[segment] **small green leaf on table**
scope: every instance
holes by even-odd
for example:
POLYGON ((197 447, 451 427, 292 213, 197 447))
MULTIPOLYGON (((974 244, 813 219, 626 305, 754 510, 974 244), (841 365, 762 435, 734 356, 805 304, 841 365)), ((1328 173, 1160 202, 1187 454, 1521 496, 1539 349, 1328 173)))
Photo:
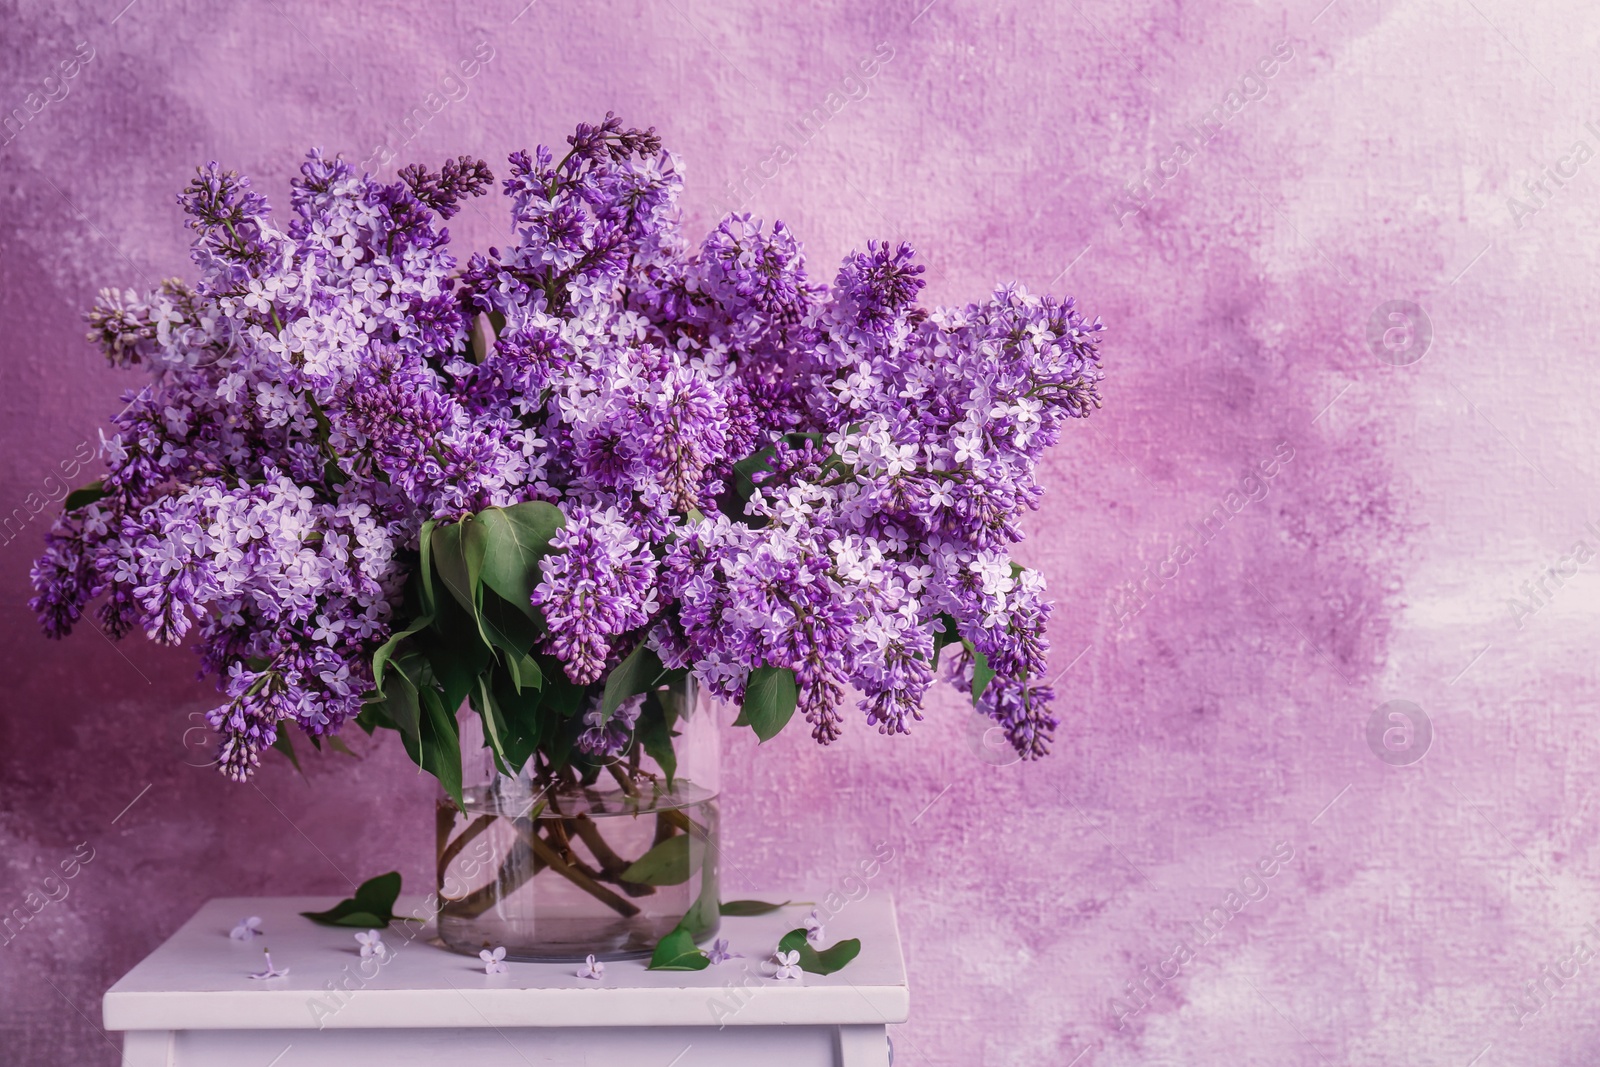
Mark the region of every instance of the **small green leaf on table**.
POLYGON ((720 906, 720 914, 725 917, 751 917, 763 915, 776 911, 792 903, 788 901, 778 904, 755 900, 736 900, 723 902, 720 906))
POLYGON ((651 970, 696 971, 706 969, 711 964, 707 954, 696 946, 692 936, 687 928, 680 926, 675 928, 658 942, 647 968, 651 970))
POLYGON ((781 952, 797 951, 799 955, 799 966, 806 972, 825 975, 841 970, 857 957, 861 949, 860 939, 847 939, 821 951, 814 949, 807 940, 807 930, 800 928, 788 932, 780 941, 778 947, 781 952))
POLYGON ((321 912, 301 912, 303 916, 320 924, 346 927, 373 928, 387 926, 394 918, 393 908, 401 888, 401 875, 397 872, 389 872, 363 882, 356 890, 353 897, 341 901, 329 910, 321 912))

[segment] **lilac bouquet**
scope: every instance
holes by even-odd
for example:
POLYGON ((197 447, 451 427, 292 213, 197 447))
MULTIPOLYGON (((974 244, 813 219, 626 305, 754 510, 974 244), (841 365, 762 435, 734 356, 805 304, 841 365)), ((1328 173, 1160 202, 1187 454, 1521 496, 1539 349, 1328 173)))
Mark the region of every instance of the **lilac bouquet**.
POLYGON ((511 155, 506 180, 515 240, 457 264, 442 223, 494 184, 486 164, 463 156, 434 172, 413 164, 388 185, 313 150, 294 183, 286 229, 244 178, 209 164, 181 194, 201 278, 148 293, 105 291, 88 318, 112 364, 149 375, 102 436, 105 478, 70 495, 33 570, 34 607, 50 636, 66 635, 95 598, 105 632, 179 644, 194 631, 203 665, 227 697, 210 715, 223 772, 243 781, 290 722, 318 741, 348 724, 399 729, 413 758, 459 794, 458 708, 478 713, 497 763, 513 773, 531 757, 581 770, 639 747, 670 760, 672 710, 661 689, 692 674, 766 740, 798 710, 822 744, 840 736, 847 687, 880 733, 906 733, 949 645, 944 669, 1026 758, 1046 754, 1056 722, 1045 682, 1045 581, 1006 555, 1040 496, 1034 462, 1064 425, 1097 407, 1099 321, 1014 285, 958 310, 917 306, 922 271, 909 247, 874 243, 846 257, 830 286, 812 281, 792 232, 731 214, 693 250, 679 231, 680 166, 655 135, 607 120, 579 126, 560 159, 547 147, 511 155))

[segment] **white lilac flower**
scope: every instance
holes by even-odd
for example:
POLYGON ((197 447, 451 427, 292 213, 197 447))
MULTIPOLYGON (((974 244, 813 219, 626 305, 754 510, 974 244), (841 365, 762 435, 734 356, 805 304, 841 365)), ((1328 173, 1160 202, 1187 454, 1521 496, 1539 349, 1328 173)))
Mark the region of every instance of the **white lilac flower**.
POLYGON ((506 954, 506 949, 502 946, 492 950, 486 949, 480 951, 479 956, 483 962, 486 974, 491 975, 509 972, 508 966, 504 961, 506 954))
POLYGON ((266 980, 286 976, 289 972, 290 968, 286 966, 279 968, 274 965, 269 951, 264 949, 264 966, 261 971, 250 973, 247 977, 257 980, 266 980))
POLYGON ((383 961, 388 955, 390 950, 382 940, 382 934, 380 930, 373 929, 368 931, 358 932, 353 936, 360 946, 360 954, 362 958, 376 957, 383 961))
POLYGON ((591 954, 586 957, 586 961, 576 972, 577 977, 586 979, 599 980, 603 978, 605 967, 604 963, 598 960, 591 954))
POLYGON ((230 932, 230 938, 236 940, 251 941, 254 937, 262 934, 261 925, 262 919, 258 916, 251 916, 246 918, 242 918, 230 932))

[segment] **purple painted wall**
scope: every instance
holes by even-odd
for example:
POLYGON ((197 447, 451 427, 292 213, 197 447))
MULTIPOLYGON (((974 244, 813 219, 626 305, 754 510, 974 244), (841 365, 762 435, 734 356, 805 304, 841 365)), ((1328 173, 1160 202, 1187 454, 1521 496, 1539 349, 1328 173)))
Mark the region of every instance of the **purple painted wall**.
MULTIPOLYGON (((933 300, 965 301, 999 278, 1075 295, 1108 323, 1106 408, 1048 459, 1048 499, 1021 554, 1054 588, 1063 735, 1050 761, 1022 767, 993 758, 956 696, 942 692, 914 737, 889 741, 858 725, 830 751, 794 731, 765 749, 728 738, 731 884, 837 889, 882 839, 898 856, 869 885, 898 897, 914 986, 913 1022, 894 1031, 903 1063, 1138 1065, 1589 1065, 1600 1053, 1600 935, 1596 718, 1597 514, 1596 224, 1600 222, 1600 8, 1509 0, 1147 3, 730 5, 499 0, 473 6, 368 3, 356 15, 297 0, 220 4, 70 0, 12 11, 0 50, 0 109, 15 109, 0 162, 0 598, 0 909, 11 911, 84 842, 94 858, 0 953, 0 1062, 114 1064, 99 1022, 99 994, 210 895, 331 891, 394 864, 423 886, 432 791, 390 739, 314 763, 304 781, 279 762, 242 788, 207 770, 194 726, 210 698, 188 653, 79 633, 62 645, 42 640, 26 607, 28 563, 48 518, 30 519, 127 385, 83 341, 80 315, 100 285, 143 286, 190 270, 174 195, 199 161, 225 160, 281 201, 302 150, 316 144, 365 161, 388 139, 402 163, 466 151, 496 159, 607 111, 659 128, 689 166, 688 221, 701 230, 730 199, 794 226, 819 265, 874 236, 910 240, 927 258, 933 300), (1414 701, 1432 729, 1412 732, 1373 711, 1390 700, 1414 701), (822 132, 799 145, 786 123, 823 106, 822 132), (481 44, 493 54, 472 79, 444 79, 481 44), (842 84, 861 58, 893 51, 873 79, 842 84), (1378 314, 1388 300, 1419 303, 1424 320, 1378 314), (1209 942, 1185 925, 1220 907, 1209 942)), ((468 244, 489 244, 501 226, 478 206, 452 227, 468 244)))

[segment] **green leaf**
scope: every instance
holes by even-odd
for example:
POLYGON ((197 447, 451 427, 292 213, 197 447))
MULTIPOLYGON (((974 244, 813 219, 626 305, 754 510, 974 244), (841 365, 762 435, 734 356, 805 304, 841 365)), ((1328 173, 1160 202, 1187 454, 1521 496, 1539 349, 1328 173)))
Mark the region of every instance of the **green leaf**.
POLYGON ((296 771, 304 778, 304 772, 292 745, 292 741, 287 731, 287 723, 280 723, 271 747, 283 754, 291 763, 296 771))
POLYGON ((542 693, 543 704, 564 718, 573 717, 583 705, 588 693, 586 688, 570 681, 566 673, 564 663, 552 656, 541 653, 535 657, 542 670, 544 685, 542 693))
POLYGON ((537 690, 542 687, 542 674, 536 662, 526 653, 508 659, 507 668, 512 674, 514 684, 519 690, 526 689, 537 690))
POLYGON ((580 718, 566 717, 555 723, 547 736, 542 736, 540 746, 542 754, 550 761, 552 769, 558 772, 572 764, 577 739, 585 728, 580 718))
POLYGON ((357 888, 354 899, 359 903, 371 906, 369 910, 391 913, 402 887, 402 875, 395 870, 366 880, 357 888))
POLYGON ((770 472, 771 468, 770 464, 776 451, 769 445, 733 465, 733 489, 740 506, 736 518, 745 518, 743 505, 749 501, 758 487, 754 479, 757 474, 770 472))
POLYGON ((394 918, 393 908, 401 888, 401 875, 397 872, 390 872, 363 882, 356 890, 354 896, 341 901, 332 908, 322 912, 301 912, 303 916, 321 924, 349 927, 369 928, 387 926, 394 918))
MULTIPOLYGON (((419 678, 424 661, 420 655, 407 653, 394 661, 394 670, 390 672, 383 691, 384 695, 383 710, 403 736, 414 743, 420 736, 421 708, 417 685, 412 676, 414 672, 419 678)), ((421 760, 414 754, 413 759, 421 760)))
POLYGON ((398 731, 399 728, 390 717, 385 706, 383 695, 373 692, 364 693, 365 701, 355 720, 358 726, 370 736, 379 728, 393 729, 398 731))
POLYGON ((989 665, 986 655, 974 647, 969 641, 963 640, 963 644, 966 650, 972 657, 974 662, 971 695, 972 700, 975 706, 995 674, 989 665))
POLYGON ((347 744, 338 736, 329 736, 328 743, 333 750, 352 758, 360 760, 363 758, 349 748, 347 744))
POLYGON ((657 655, 642 642, 610 674, 606 681, 602 703, 602 722, 607 722, 615 710, 625 699, 650 689, 664 671, 657 655))
POLYGON ((432 623, 434 617, 430 614, 423 614, 413 621, 408 627, 392 634, 389 638, 373 655, 372 666, 375 687, 381 690, 383 686, 383 674, 386 667, 402 640, 422 630, 432 623))
POLYGON ((761 742, 766 742, 779 733, 794 714, 797 704, 797 686, 795 673, 788 668, 762 667, 751 671, 747 679, 739 716, 735 725, 751 725, 761 742))
POLYGON ((490 508, 478 513, 468 527, 468 536, 482 542, 481 582, 542 627, 542 618, 531 602, 531 593, 541 578, 540 561, 549 551, 550 540, 565 523, 564 515, 555 505, 541 501, 529 501, 506 508, 490 508))
POLYGON ((542 734, 541 691, 532 688, 517 690, 504 671, 496 670, 491 673, 490 693, 502 718, 502 742, 506 765, 519 768, 525 765, 539 746, 542 734))
POLYGON ((485 741, 501 774, 512 776, 516 775, 516 769, 506 766, 502 736, 505 731, 504 719, 490 691, 490 680, 482 674, 475 679, 476 688, 473 694, 473 703, 480 716, 483 725, 485 741))
POLYGON ((861 949, 860 940, 854 938, 841 941, 827 949, 819 951, 813 948, 806 939, 807 930, 800 928, 786 933, 777 946, 780 952, 799 952, 799 966, 806 972, 823 975, 830 974, 842 969, 857 957, 861 949))
MULTIPOLYGON (((691 856, 691 837, 686 834, 677 834, 652 848, 618 876, 620 881, 657 886, 679 885, 688 882, 696 866, 693 860, 697 857, 691 856)), ((703 848, 694 851, 703 853, 703 848)))
POLYGON ((777 904, 755 900, 737 900, 720 903, 720 915, 727 917, 752 917, 768 914, 789 905, 790 901, 777 904))
POLYGON ((437 690, 431 685, 425 685, 419 691, 424 712, 420 740, 421 766, 436 777, 447 793, 461 809, 465 807, 462 795, 462 766, 458 732, 453 711, 446 709, 437 690))
POLYGON ((539 633, 537 624, 492 590, 479 586, 478 593, 480 600, 478 619, 480 631, 486 643, 499 652, 498 658, 506 667, 517 689, 538 688, 542 685, 542 671, 529 653, 539 633))
POLYGON ((787 932, 780 940, 777 950, 782 952, 795 951, 810 944, 807 939, 808 931, 802 927, 787 932))
POLYGON ((702 868, 702 875, 700 891, 695 901, 685 915, 680 925, 692 932, 699 931, 703 935, 713 929, 718 922, 719 908, 719 893, 715 865, 709 853, 702 868))
POLYGON ((499 651, 518 688, 539 684, 539 671, 528 654, 539 632, 539 624, 530 612, 524 613, 514 604, 483 586, 483 574, 490 546, 490 539, 485 527, 472 516, 462 522, 435 530, 432 539, 434 565, 453 598, 470 616, 484 644, 499 651))
POLYGON ((493 650, 482 641, 471 616, 452 596, 446 595, 437 601, 437 611, 432 626, 413 638, 415 646, 426 658, 435 679, 444 692, 446 707, 458 708, 471 692, 476 677, 494 661, 493 650))
MULTIPOLYGON (((762 529, 769 521, 765 516, 746 516, 745 507, 757 488, 754 475, 771 470, 771 462, 775 455, 775 446, 769 445, 734 464, 727 489, 717 500, 719 510, 729 518, 753 529, 762 529)), ((806 441, 811 441, 827 454, 820 473, 824 475, 843 467, 842 461, 829 451, 825 434, 792 432, 783 435, 783 441, 792 448, 802 447, 806 441)))
POLYGON ((841 970, 855 959, 861 951, 861 943, 859 939, 851 938, 837 943, 826 950, 818 951, 812 950, 809 946, 801 951, 800 964, 803 970, 816 974, 827 975, 841 970))
POLYGON ((658 942, 647 968, 651 970, 696 971, 706 969, 710 964, 707 954, 696 946, 689 930, 680 925, 667 934, 658 942))
POLYGON ((302 912, 303 916, 321 924, 366 929, 386 926, 392 919, 361 909, 351 901, 347 900, 326 911, 318 913, 302 912))
POLYGON ((664 690, 647 695, 642 713, 634 731, 646 753, 659 765, 666 776, 668 788, 672 787, 676 775, 677 761, 672 739, 678 735, 671 729, 663 700, 668 694, 664 690))
POLYGON ((64 510, 70 512, 93 503, 106 496, 107 492, 103 487, 103 480, 97 480, 88 485, 73 491, 66 496, 64 503, 64 510))
POLYGON ((433 577, 432 573, 431 554, 432 533, 436 525, 436 519, 427 519, 421 526, 419 537, 420 554, 418 575, 419 579, 418 593, 423 612, 431 616, 436 613, 437 605, 432 583, 433 577))
POLYGON ((674 725, 680 721, 686 721, 690 719, 694 710, 688 691, 688 669, 674 669, 666 672, 661 680, 665 687, 658 690, 654 695, 661 705, 667 725, 674 725))
POLYGON ((463 546, 463 527, 460 523, 434 527, 430 541, 432 567, 443 586, 466 611, 476 616, 476 600, 463 546))
POLYGON ((933 670, 938 670, 941 650, 947 645, 961 642, 957 621, 947 613, 942 613, 936 618, 943 626, 942 632, 937 632, 932 635, 934 648, 932 662, 933 670))
POLYGON ((487 551, 487 540, 478 523, 475 515, 467 515, 457 524, 462 555, 467 567, 468 588, 475 604, 482 581, 483 560, 487 551))

